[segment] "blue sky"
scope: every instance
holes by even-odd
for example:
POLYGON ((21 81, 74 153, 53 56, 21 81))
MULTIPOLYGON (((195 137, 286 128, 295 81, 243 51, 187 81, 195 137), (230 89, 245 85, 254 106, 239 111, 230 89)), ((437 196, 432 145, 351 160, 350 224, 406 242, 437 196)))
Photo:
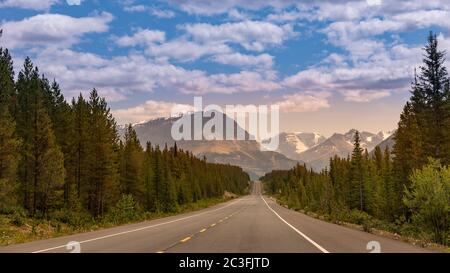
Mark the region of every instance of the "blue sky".
POLYGON ((422 46, 430 29, 438 34, 441 48, 450 50, 450 5, 448 1, 394 1, 372 0, 335 1, 247 0, 196 1, 172 0, 166 1, 112 0, 0 0, 0 26, 4 31, 0 44, 13 52, 17 73, 25 56, 29 56, 45 75, 58 81, 68 99, 96 87, 101 95, 106 97, 119 123, 136 122, 167 115, 174 104, 192 105, 194 96, 203 96, 205 103, 226 104, 279 104, 281 111, 281 130, 286 131, 313 131, 328 135, 354 128, 375 132, 394 129, 403 105, 407 99, 414 68, 420 66, 422 46))

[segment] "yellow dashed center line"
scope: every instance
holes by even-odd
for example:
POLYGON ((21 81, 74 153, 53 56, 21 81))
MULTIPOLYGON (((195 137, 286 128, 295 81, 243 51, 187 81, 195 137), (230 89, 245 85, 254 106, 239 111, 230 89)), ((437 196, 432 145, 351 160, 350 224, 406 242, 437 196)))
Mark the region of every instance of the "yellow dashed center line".
MULTIPOLYGON (((183 239, 179 241, 179 243, 176 243, 170 246, 166 249, 165 250, 156 252, 157 253, 164 253, 169 249, 170 249, 180 243, 185 243, 186 242, 190 240, 194 237, 199 233, 203 233, 208 230, 208 227, 202 229, 196 233, 183 239)), ((230 218, 239 212, 239 211, 229 215, 215 223, 211 224, 210 227, 214 227, 220 223, 230 218)))
POLYGON ((183 243, 186 242, 191 239, 190 235, 189 237, 187 237, 179 241, 183 243))

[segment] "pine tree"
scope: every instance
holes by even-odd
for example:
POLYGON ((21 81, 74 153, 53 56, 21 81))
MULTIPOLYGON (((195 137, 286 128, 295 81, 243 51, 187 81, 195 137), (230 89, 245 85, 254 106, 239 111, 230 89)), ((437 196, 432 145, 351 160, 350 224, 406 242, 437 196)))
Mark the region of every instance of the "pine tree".
POLYGON ((361 210, 365 210, 364 203, 364 195, 363 197, 364 189, 363 171, 362 169, 363 165, 362 158, 362 149, 360 145, 360 139, 359 132, 356 130, 354 138, 354 148, 352 153, 350 174, 351 180, 351 192, 350 190, 351 197, 351 208, 358 208, 361 210))
POLYGON ((424 98, 426 107, 424 113, 425 124, 421 124, 427 133, 427 137, 424 138, 426 155, 439 159, 445 159, 448 155, 443 154, 445 143, 445 101, 446 93, 445 89, 449 83, 448 73, 444 65, 445 59, 445 52, 439 50, 436 34, 430 33, 428 40, 428 44, 424 47, 425 55, 423 61, 424 65, 420 67, 420 73, 418 82, 416 87, 424 98))
POLYGON ((71 158, 74 146, 74 126, 73 113, 71 107, 65 100, 58 83, 54 79, 51 85, 44 78, 45 86, 45 98, 46 108, 53 125, 56 142, 60 148, 64 155, 64 165, 67 173, 64 186, 64 201, 67 205, 69 197, 74 194, 70 191, 75 187, 75 170, 73 162, 71 162, 71 158))
POLYGON ((31 210, 31 180, 30 176, 31 172, 30 161, 31 138, 29 124, 31 120, 30 112, 26 110, 31 108, 31 104, 32 100, 31 95, 33 91, 33 87, 37 89, 37 81, 38 73, 35 71, 30 59, 28 57, 25 61, 23 69, 19 74, 17 83, 18 97, 18 112, 16 117, 17 123, 17 132, 20 137, 22 137, 23 143, 21 151, 21 158, 19 168, 19 180, 21 183, 21 191, 23 200, 22 200, 24 208, 31 210))
POLYGON ((125 133, 123 147, 121 150, 122 155, 121 164, 121 181, 122 193, 127 194, 132 194, 137 202, 142 205, 145 204, 145 185, 143 181, 143 150, 140 144, 136 133, 131 124, 127 126, 125 133))
MULTIPOLYGON (((15 106, 16 93, 15 89, 13 65, 11 57, 7 49, 0 48, 0 212, 16 204, 17 198, 17 192, 18 187, 17 180, 17 170, 19 158, 19 153, 20 141, 15 132, 15 128, 16 126, 12 116, 12 111, 15 111, 15 106)), ((0 39, 1 37, 1 29, 0 31, 0 39)))
POLYGON ((89 164, 88 160, 89 126, 88 127, 90 111, 88 104, 81 93, 77 99, 78 100, 73 99, 71 108, 73 113, 73 124, 72 124, 74 133, 72 139, 73 148, 70 153, 69 162, 73 169, 73 178, 77 194, 77 199, 85 205, 87 201, 88 170, 89 164))
POLYGON ((392 199, 392 213, 395 215, 400 215, 404 213, 405 209, 402 202, 403 190, 410 185, 409 177, 413 169, 420 168, 424 163, 426 159, 424 153, 424 142, 422 137, 417 115, 415 114, 411 103, 407 102, 400 117, 397 130, 395 134, 395 142, 393 150, 394 157, 393 166, 394 181, 392 189, 393 190, 392 199))
POLYGON ((444 141, 443 154, 445 155, 442 160, 443 165, 450 165, 450 81, 445 87, 444 92, 445 90, 445 95, 444 116, 444 141))
POLYGON ((18 186, 17 181, 17 169, 19 158, 19 153, 20 141, 15 135, 15 125, 9 113, 8 107, 4 104, 0 104, 0 212, 1 212, 10 207, 15 205, 17 201, 17 190, 18 186))
MULTIPOLYGON (((15 87, 14 78, 13 62, 10 54, 8 49, 0 47, 0 105, 7 105, 10 116, 11 115, 13 119, 16 113, 16 109, 17 105, 16 104, 17 96, 15 87)), ((0 31, 0 39, 1 37, 1 29, 0 31)))
POLYGON ((152 198, 154 203, 152 206, 155 211, 159 211, 162 210, 161 191, 161 182, 163 178, 162 169, 162 162, 161 153, 159 149, 159 146, 156 146, 154 151, 153 162, 153 169, 152 173, 153 173, 151 186, 152 190, 152 198))
POLYGON ((152 146, 150 142, 147 142, 144 157, 144 165, 143 170, 144 174, 145 196, 145 206, 147 211, 155 211, 155 193, 153 185, 153 181, 154 171, 153 166, 154 156, 154 152, 152 146))
POLYGON ((36 123, 38 115, 37 114, 42 112, 38 108, 42 107, 42 85, 37 67, 35 68, 30 58, 26 58, 23 67, 18 76, 17 87, 18 97, 17 122, 17 133, 22 139, 23 143, 21 153, 22 157, 19 166, 19 181, 22 183, 21 190, 23 197, 23 207, 34 213, 36 209, 35 191, 37 182, 36 175, 36 150, 35 141, 38 123, 36 123))
POLYGON ((118 187, 117 144, 118 139, 115 122, 104 98, 100 98, 96 90, 97 89, 93 89, 90 94, 89 102, 88 103, 90 112, 89 115, 87 153, 88 160, 87 189, 87 206, 89 211, 95 216, 103 216, 107 209, 118 201, 119 197, 118 187))
POLYGON ((160 194, 159 194, 162 206, 162 210, 165 212, 174 212, 178 211, 179 207, 178 206, 176 193, 173 179, 171 175, 167 159, 166 157, 162 165, 162 174, 160 188, 160 194))
POLYGON ((33 213, 39 211, 45 215, 52 206, 60 206, 62 201, 64 180, 65 176, 64 161, 63 155, 56 143, 55 137, 53 133, 52 126, 50 119, 43 108, 38 108, 35 122, 36 124, 36 129, 34 137, 34 155, 33 159, 35 167, 34 172, 35 177, 34 184, 34 204, 33 213))
POLYGON ((378 185, 379 183, 374 162, 370 160, 368 150, 364 149, 362 160, 362 172, 363 176, 362 191, 361 199, 363 200, 363 210, 368 213, 373 215, 377 213, 379 208, 378 201, 377 191, 379 190, 378 185))
POLYGON ((384 200, 383 203, 383 212, 384 218, 393 221, 394 217, 393 210, 395 194, 394 180, 392 174, 392 165, 390 152, 388 147, 386 147, 383 156, 383 163, 381 173, 383 181, 383 185, 382 194, 384 200))

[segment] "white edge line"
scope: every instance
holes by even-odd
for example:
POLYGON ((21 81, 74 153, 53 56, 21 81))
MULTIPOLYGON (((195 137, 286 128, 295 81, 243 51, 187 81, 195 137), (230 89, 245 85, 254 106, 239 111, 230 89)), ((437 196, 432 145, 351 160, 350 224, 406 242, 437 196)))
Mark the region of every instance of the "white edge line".
POLYGON ((329 251, 328 251, 324 248, 311 239, 299 230, 293 226, 281 217, 276 211, 271 208, 265 200, 263 196, 261 194, 261 197, 264 202, 269 209, 281 220, 287 225, 300 235, 317 248, 322 252, 325 253, 329 253, 329 251))
MULTIPOLYGON (((130 233, 147 229, 164 225, 184 220, 199 216, 208 213, 214 212, 223 209, 236 203, 242 200, 243 199, 239 199, 235 201, 222 207, 212 210, 203 212, 193 215, 166 222, 161 223, 149 226, 147 226, 135 229, 117 233, 103 236, 86 240, 78 242, 80 243, 80 244, 99 240, 117 236, 130 233)), ((48 251, 66 247, 68 245, 62 245, 58 246, 45 249, 34 251, 31 253, 39 253, 46 252, 48 251)))

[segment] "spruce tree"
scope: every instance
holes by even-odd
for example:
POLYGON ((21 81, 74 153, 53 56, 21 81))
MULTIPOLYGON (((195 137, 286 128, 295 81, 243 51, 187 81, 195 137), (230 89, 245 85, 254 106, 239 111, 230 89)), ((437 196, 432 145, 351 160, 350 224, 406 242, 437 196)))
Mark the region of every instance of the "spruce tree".
POLYGON ((351 183, 351 207, 361 209, 359 210, 364 210, 364 189, 363 170, 362 153, 363 151, 360 145, 360 138, 359 133, 360 132, 356 131, 354 137, 354 148, 352 153, 351 162, 351 167, 350 171, 351 183))
MULTIPOLYGON (((0 47, 0 105, 7 105, 9 112, 9 116, 10 114, 13 119, 16 113, 16 109, 17 105, 16 104, 17 96, 15 87, 14 78, 13 62, 10 54, 7 48, 0 47)), ((0 31, 0 39, 1 37, 1 29, 0 31)))
POLYGON ((72 189, 75 190, 75 170, 73 162, 71 162, 74 145, 74 119, 72 110, 69 104, 66 102, 59 85, 55 80, 50 84, 44 78, 45 88, 45 98, 46 108, 53 125, 56 142, 63 153, 64 157, 64 165, 67 173, 64 186, 64 201, 67 205, 70 197, 76 193, 72 193, 72 189))
POLYGON ((118 176, 117 143, 118 139, 115 122, 104 98, 100 98, 96 90, 97 89, 93 89, 90 94, 88 105, 90 110, 88 128, 87 157, 88 163, 87 172, 87 203, 88 209, 94 216, 103 216, 111 206, 119 200, 118 176))
POLYGON ((18 106, 16 118, 17 130, 17 134, 21 137, 23 144, 20 151, 21 157, 19 168, 19 180, 21 183, 21 191, 23 199, 23 206, 34 214, 36 207, 36 200, 34 200, 37 179, 36 178, 36 151, 35 141, 37 129, 37 114, 43 112, 38 109, 42 107, 42 95, 43 97, 42 85, 37 67, 36 69, 28 56, 25 60, 23 68, 18 75, 17 88, 17 96, 18 106))
POLYGON ((384 218, 390 220, 388 221, 393 221, 394 213, 393 215, 393 210, 395 194, 394 180, 392 174, 392 165, 390 152, 388 147, 386 147, 383 156, 382 174, 383 184, 383 195, 382 193, 383 199, 383 212, 384 218))
POLYGON ((147 142, 145 151, 144 156, 144 165, 143 170, 144 174, 145 196, 145 207, 147 211, 154 211, 155 209, 154 204, 155 206, 155 193, 153 184, 154 168, 153 169, 154 154, 152 146, 150 142, 147 142))
MULTIPOLYGON (((16 125, 13 118, 12 114, 15 109, 15 104, 16 94, 14 80, 13 62, 9 53, 8 49, 4 49, 0 46, 0 212, 15 205, 17 201, 17 191, 18 187, 17 180, 17 170, 19 158, 19 153, 20 141, 15 132, 16 125)), ((1 37, 1 29, 0 31, 0 39, 1 37)))
POLYGON ((161 186, 161 182, 163 178, 162 169, 162 162, 161 153, 159 149, 159 148, 158 144, 155 148, 154 152, 153 161, 153 169, 152 173, 153 173, 151 186, 152 190, 152 197, 154 204, 153 202, 152 208, 156 211, 161 211, 162 207, 162 200, 161 202, 162 196, 161 191, 162 187, 161 186))
POLYGON ((39 108, 37 111, 37 115, 35 120, 36 126, 36 130, 34 136, 34 154, 33 159, 35 167, 34 172, 35 177, 34 184, 34 204, 33 213, 40 212, 44 215, 46 215, 50 208, 56 208, 60 207, 63 200, 63 188, 65 176, 64 162, 64 158, 53 133, 51 121, 43 108, 39 108))
MULTIPOLYGON (((444 154, 445 138, 445 123, 446 113, 445 109, 446 89, 449 84, 449 80, 447 71, 444 65, 445 59, 445 52, 438 49, 438 41, 436 35, 430 32, 428 39, 428 43, 424 49, 425 53, 423 61, 423 66, 420 67, 420 72, 416 88, 421 93, 420 95, 424 97, 425 103, 424 119, 425 123, 421 124, 427 133, 426 138, 424 138, 426 155, 439 159, 443 159, 449 156, 444 154)), ((412 101, 416 98, 413 96, 412 101)))
POLYGON ((8 105, 0 103, 0 212, 1 212, 15 205, 17 201, 17 191, 18 187, 17 180, 17 171, 19 156, 20 141, 15 135, 15 125, 9 112, 8 105))
POLYGON ((131 124, 130 123, 127 127, 125 132, 124 141, 121 153, 121 175, 120 179, 121 181, 122 193, 127 194, 132 194, 137 202, 142 205, 145 204, 145 186, 143 180, 144 176, 142 168, 143 168, 143 150, 140 144, 136 133, 131 124))
POLYGON ((406 211, 402 201, 403 191, 405 187, 409 187, 410 184, 409 177, 413 169, 420 168, 426 160, 424 152, 424 142, 419 124, 418 117, 414 112, 412 104, 407 102, 400 117, 397 130, 395 134, 395 142, 393 150, 394 157, 393 166, 393 179, 394 181, 392 189, 392 213, 395 215, 401 215, 406 211))
POLYGON ((87 102, 83 97, 81 93, 76 100, 73 98, 71 107, 73 114, 73 134, 71 143, 73 144, 69 159, 69 164, 73 167, 72 175, 76 190, 76 195, 78 200, 85 205, 88 199, 87 194, 89 160, 88 162, 89 126, 89 122, 90 110, 87 102))
POLYGON ((162 173, 160 189, 160 195, 159 193, 163 212, 175 212, 179 209, 177 201, 176 190, 174 186, 174 182, 169 167, 168 162, 166 157, 162 164, 162 173))

